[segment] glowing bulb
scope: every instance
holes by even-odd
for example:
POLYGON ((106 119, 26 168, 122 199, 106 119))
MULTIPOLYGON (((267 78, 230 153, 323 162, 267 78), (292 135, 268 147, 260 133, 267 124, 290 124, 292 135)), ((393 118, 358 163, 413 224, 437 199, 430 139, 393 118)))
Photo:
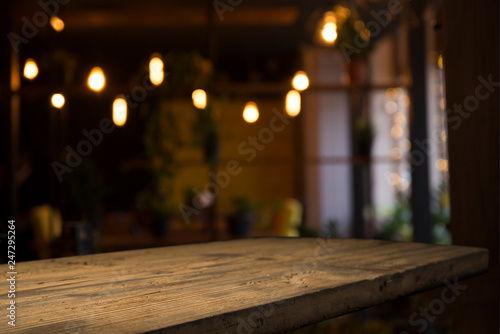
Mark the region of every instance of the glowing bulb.
POLYGON ((394 122, 395 123, 401 125, 405 125, 407 121, 407 119, 403 112, 399 112, 395 114, 393 118, 394 122))
POLYGON ((162 60, 159 54, 153 54, 151 59, 149 63, 149 73, 150 81, 155 85, 159 85, 163 82, 164 78, 164 70, 163 72, 164 65, 162 60))
POLYGON ((448 160, 444 159, 438 159, 435 164, 436 168, 440 171, 444 172, 448 171, 448 160))
POLYGON ((443 56, 441 55, 439 55, 437 62, 438 67, 441 69, 443 69, 444 65, 443 64, 443 56))
POLYGON ((385 106, 386 113, 393 114, 398 110, 398 106, 396 102, 392 101, 388 101, 385 106))
POLYGON ((125 99, 121 97, 119 97, 114 100, 112 108, 113 108, 113 121, 116 126, 122 126, 126 123, 127 117, 127 103, 125 99))
POLYGON ((440 135, 440 138, 442 142, 446 142, 447 138, 447 134, 445 130, 443 130, 440 135))
POLYGON ((243 113, 243 117, 245 121, 249 123, 253 123, 257 121, 259 117, 259 112, 257 106, 254 102, 250 101, 245 106, 243 113))
POLYGON ((391 149, 391 158, 394 160, 398 160, 402 158, 402 151, 399 147, 395 147, 391 149))
POLYGON ((395 186, 399 184, 401 180, 401 178, 399 174, 397 173, 392 173, 390 174, 389 175, 389 180, 388 180, 391 185, 395 186))
POLYGON ((395 88, 391 88, 387 89, 385 94, 388 99, 396 99, 398 95, 398 90, 395 88))
POLYGON ((193 91, 192 96, 193 103, 196 108, 201 109, 205 109, 207 104, 207 95, 205 91, 201 89, 196 89, 198 90, 193 91))
POLYGON ((409 107, 410 103, 410 99, 408 95, 401 95, 398 99, 399 103, 404 107, 409 107))
POLYGON ((337 33, 337 28, 336 24, 332 22, 327 22, 324 26, 321 32, 321 35, 325 42, 330 43, 334 43, 337 38, 338 34, 337 33))
POLYGON ((24 76, 28 79, 32 80, 33 79, 37 76, 38 72, 38 68, 36 62, 32 59, 27 59, 25 64, 24 71, 24 76))
POLYGON ((400 144, 401 149, 406 152, 407 150, 408 152, 411 148, 411 143, 408 139, 404 139, 400 144))
POLYGON ((443 98, 441 99, 440 99, 439 103, 439 107, 441 110, 445 110, 446 104, 446 102, 444 98, 443 98))
POLYGON ((103 72, 101 68, 99 67, 94 67, 91 71, 91 72, 88 79, 88 85, 92 90, 97 91, 97 92, 102 90, 105 85, 105 77, 103 72))
POLYGON ((294 117, 298 115, 300 113, 301 109, 301 97, 299 92, 295 90, 292 90, 287 93, 285 106, 286 112, 289 116, 294 117))
POLYGON ((391 134, 394 139, 398 139, 402 137, 404 132, 402 127, 399 125, 394 125, 391 130, 391 134))
POLYGON ((54 107, 59 108, 59 109, 63 107, 65 103, 65 99, 63 95, 58 93, 57 94, 53 94, 51 98, 51 102, 54 107))
POLYGON ((299 91, 302 91, 308 88, 309 84, 309 80, 306 73, 302 71, 298 71, 295 75, 293 79, 292 84, 295 89, 299 91))
POLYGON ((337 21, 337 19, 334 12, 330 11, 326 11, 324 15, 323 20, 326 24, 326 22, 331 22, 336 23, 337 21))
POLYGON ((397 188, 401 191, 406 191, 409 187, 409 181, 404 178, 401 178, 400 182, 397 186, 397 188))
POLYGON ((65 26, 64 21, 62 21, 59 17, 55 16, 52 16, 50 20, 50 23, 54 30, 58 32, 62 31, 63 30, 65 26))

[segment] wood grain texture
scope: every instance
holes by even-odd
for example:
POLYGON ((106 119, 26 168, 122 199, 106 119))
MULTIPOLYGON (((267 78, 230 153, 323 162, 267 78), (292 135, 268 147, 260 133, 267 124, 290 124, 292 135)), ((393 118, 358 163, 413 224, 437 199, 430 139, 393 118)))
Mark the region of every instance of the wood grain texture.
POLYGON ((389 300, 444 284, 445 280, 452 281, 484 272, 488 265, 488 251, 480 248, 429 245, 413 243, 398 243, 374 240, 295 238, 258 238, 250 239, 148 249, 19 263, 17 267, 16 326, 11 332, 36 333, 138 333, 147 332, 170 333, 278 333, 294 329, 389 300))

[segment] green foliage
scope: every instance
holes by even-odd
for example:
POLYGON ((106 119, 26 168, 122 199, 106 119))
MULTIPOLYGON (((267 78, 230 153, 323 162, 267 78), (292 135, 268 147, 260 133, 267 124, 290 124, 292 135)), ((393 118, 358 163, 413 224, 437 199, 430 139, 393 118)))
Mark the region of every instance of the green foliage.
POLYGON ((139 209, 144 211, 151 210, 156 214, 163 217, 167 217, 172 214, 174 207, 170 200, 172 196, 173 188, 173 180, 178 168, 178 164, 176 158, 176 153, 183 145, 179 130, 178 123, 174 113, 170 108, 163 106, 152 111, 147 122, 146 129, 143 140, 151 179, 149 184, 139 195, 136 202, 139 209))
MULTIPOLYGON (((398 202, 392 209, 388 217, 382 222, 382 226, 379 237, 383 239, 401 241, 412 241, 413 235, 412 215, 409 197, 400 193, 398 202)), ((451 236, 448 230, 448 226, 450 218, 449 197, 448 183, 442 183, 433 195, 431 199, 431 212, 433 220, 433 234, 434 242, 438 244, 451 244, 451 236)))
MULTIPOLYGON (((195 140, 191 143, 185 142, 181 132, 179 112, 161 101, 153 101, 153 106, 146 113, 148 118, 143 140, 148 166, 151 177, 150 182, 137 198, 137 206, 139 210, 150 211, 161 217, 168 217, 172 215, 176 206, 172 203, 174 180, 179 168, 177 154, 180 149, 188 144, 203 145, 209 138, 209 134, 215 133, 215 125, 210 122, 210 109, 208 108, 199 112, 199 118, 194 126, 195 140)), ((164 57, 165 79, 159 88, 164 96, 186 98, 190 100, 192 91, 199 88, 205 88, 210 85, 212 76, 212 65, 210 61, 205 59, 195 52, 183 52, 181 53, 169 53, 164 57)))
POLYGON ((369 31, 366 27, 366 23, 373 19, 369 14, 369 7, 365 4, 355 1, 342 1, 340 4, 334 7, 334 12, 337 22, 337 30, 338 36, 335 45, 341 49, 350 47, 355 48, 356 52, 353 53, 351 58, 366 59, 373 46, 373 39, 370 35, 369 31))
POLYGON ((382 223, 382 227, 380 233, 380 237, 383 239, 399 241, 412 241, 412 215, 410 203, 408 197, 400 196, 396 205, 392 209, 390 213, 388 218, 382 223))
POLYGON ((335 219, 330 219, 326 227, 321 236, 327 238, 339 238, 340 236, 340 234, 338 230, 338 221, 335 219))
POLYGON ((164 66, 167 73, 165 80, 165 87, 169 94, 177 96, 190 95, 194 89, 203 88, 205 89, 210 88, 212 81, 213 67, 211 61, 202 57, 198 52, 180 52, 178 53, 168 53, 164 59, 164 66))
POLYGON ((434 222, 433 231, 435 242, 439 244, 451 244, 451 236, 449 232, 447 227, 449 223, 450 219, 450 207, 449 186, 447 182, 443 182, 438 189, 433 195, 431 203, 432 216, 434 222))
POLYGON ((242 196, 238 196, 238 197, 233 198, 233 205, 235 209, 235 212, 240 213, 244 213, 253 212, 257 210, 261 205, 260 204, 256 202, 252 202, 251 200, 246 197, 242 196))
POLYGON ((100 205, 106 189, 104 178, 100 172, 95 162, 89 158, 85 158, 78 167, 74 169, 69 179, 70 193, 69 210, 72 217, 76 219, 84 219, 82 220, 92 219, 99 213, 101 209, 100 205))

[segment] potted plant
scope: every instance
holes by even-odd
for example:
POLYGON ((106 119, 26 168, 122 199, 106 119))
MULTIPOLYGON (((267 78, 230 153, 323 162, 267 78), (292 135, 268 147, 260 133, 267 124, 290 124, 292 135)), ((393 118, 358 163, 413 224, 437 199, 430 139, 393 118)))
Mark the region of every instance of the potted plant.
POLYGON ((81 163, 73 172, 68 180, 69 191, 68 202, 67 201, 68 210, 66 219, 70 221, 67 227, 74 230, 75 240, 75 251, 77 255, 89 254, 94 252, 98 246, 99 232, 102 216, 102 201, 104 197, 106 187, 103 175, 100 172, 96 163, 91 158, 86 158, 81 163))
POLYGON ((172 218, 175 211, 172 201, 174 179, 178 168, 177 164, 176 155, 177 150, 183 145, 180 135, 175 114, 167 105, 161 105, 151 111, 148 119, 144 136, 144 144, 147 160, 147 168, 150 174, 150 181, 146 188, 138 195, 136 203, 139 210, 143 212, 148 212, 151 216, 153 230, 156 234, 161 236, 165 235, 168 230, 168 226, 172 218))
POLYGON ((215 164, 218 151, 218 144, 215 123, 212 119, 209 104, 206 108, 198 110, 198 121, 193 123, 193 131, 183 131, 181 125, 182 110, 177 109, 176 105, 171 101, 181 101, 190 96, 195 89, 207 88, 211 84, 212 66, 210 61, 195 53, 183 52, 179 53, 170 53, 163 57, 165 66, 168 70, 164 81, 158 89, 161 94, 157 99, 148 99, 153 106, 149 106, 144 137, 144 144, 147 161, 147 166, 150 176, 150 182, 137 198, 137 208, 144 212, 148 212, 152 219, 154 230, 161 235, 165 234, 168 229, 168 225, 174 214, 178 209, 173 200, 175 178, 179 167, 178 151, 188 145, 203 148, 208 163, 215 164))
POLYGON ((249 236, 254 222, 256 218, 256 214, 257 204, 251 201, 245 197, 241 196, 233 199, 234 212, 227 217, 227 220, 230 233, 234 236, 241 237, 249 236))

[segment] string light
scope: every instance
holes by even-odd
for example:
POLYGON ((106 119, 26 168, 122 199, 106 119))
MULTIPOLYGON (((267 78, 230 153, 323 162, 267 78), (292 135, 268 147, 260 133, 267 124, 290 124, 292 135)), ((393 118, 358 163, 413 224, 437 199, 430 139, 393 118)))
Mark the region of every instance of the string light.
POLYGON ((402 151, 399 147, 395 147, 391 149, 391 158, 394 160, 398 160, 402 158, 402 151))
POLYGON ((246 122, 249 123, 253 123, 257 121, 259 117, 259 112, 257 106, 255 102, 250 101, 246 103, 243 113, 243 117, 246 122))
POLYGON ((65 26, 64 21, 62 21, 59 17, 55 16, 52 16, 50 20, 50 23, 54 30, 58 32, 61 32, 64 28, 65 26))
POLYGON ((394 125, 391 129, 391 135, 394 139, 398 139, 402 137, 404 132, 402 127, 399 125, 394 125))
POLYGON ((196 89, 198 90, 193 91, 192 96, 192 100, 195 107, 199 109, 205 109, 207 104, 207 95, 205 91, 201 89, 196 89))
POLYGON ((299 91, 303 91, 307 89, 309 85, 309 80, 307 74, 303 71, 297 71, 292 81, 292 84, 295 89, 299 91))
POLYGON ((88 86, 93 90, 98 92, 102 90, 104 88, 105 84, 105 77, 103 72, 101 68, 99 67, 94 67, 91 71, 91 72, 88 79, 88 86))
POLYGON ((29 58, 31 59, 27 59, 24 68, 23 75, 28 79, 33 80, 38 74, 38 68, 36 63, 33 59, 29 58))
POLYGON ((164 78, 164 64, 159 54, 156 53, 151 56, 151 59, 149 63, 149 76, 150 80, 153 84, 158 86, 159 85, 163 82, 164 78))
POLYGON ((393 114, 398 110, 398 106, 396 102, 394 101, 388 101, 385 106, 386 113, 393 114))
POLYGON ((301 109, 301 97, 299 92, 295 90, 292 90, 287 93, 286 97, 285 108, 286 112, 289 116, 294 117, 298 115, 300 113, 301 109))
POLYGON ((331 22, 327 22, 323 27, 322 32, 321 30, 321 35, 324 41, 330 44, 333 44, 336 40, 338 36, 336 23, 331 22))
POLYGON ((440 69, 443 69, 444 65, 443 64, 443 56, 441 55, 438 56, 437 64, 440 69))
POLYGON ((124 125, 126 123, 127 119, 127 113, 128 111, 127 104, 126 100, 122 97, 118 97, 114 100, 112 108, 113 112, 112 114, 113 118, 113 121, 115 125, 120 127, 124 125))
POLYGON ((439 171, 446 172, 448 171, 448 160, 444 159, 438 159, 435 164, 436 167, 439 171))
POLYGON ((57 94, 53 94, 51 98, 51 103, 54 107, 59 109, 63 107, 65 103, 65 99, 63 95, 59 93, 55 93, 57 94))

